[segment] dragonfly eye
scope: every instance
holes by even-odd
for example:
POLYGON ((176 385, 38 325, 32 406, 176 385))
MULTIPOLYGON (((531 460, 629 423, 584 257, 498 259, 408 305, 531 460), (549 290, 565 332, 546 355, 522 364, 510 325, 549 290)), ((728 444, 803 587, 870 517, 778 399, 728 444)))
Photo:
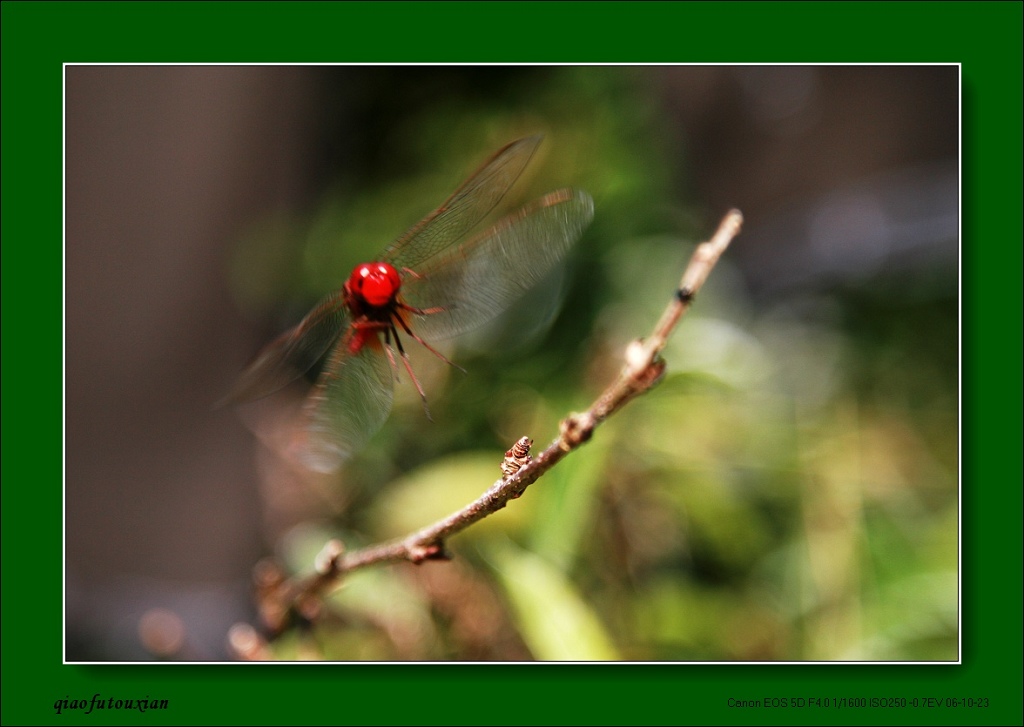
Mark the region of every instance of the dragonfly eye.
POLYGON ((391 302, 401 286, 401 279, 396 269, 388 263, 367 263, 356 266, 348 282, 349 289, 360 296, 366 303, 372 306, 384 306, 391 302))

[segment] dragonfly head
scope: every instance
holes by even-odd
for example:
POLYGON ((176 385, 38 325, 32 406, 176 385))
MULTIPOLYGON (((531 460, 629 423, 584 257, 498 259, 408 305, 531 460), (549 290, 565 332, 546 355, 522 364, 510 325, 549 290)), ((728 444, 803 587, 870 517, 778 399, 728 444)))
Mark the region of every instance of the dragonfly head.
POLYGON ((401 279, 396 269, 391 264, 380 262, 359 264, 355 267, 346 284, 346 288, 350 296, 354 296, 359 300, 371 306, 378 307, 387 305, 393 301, 401 285, 401 279))

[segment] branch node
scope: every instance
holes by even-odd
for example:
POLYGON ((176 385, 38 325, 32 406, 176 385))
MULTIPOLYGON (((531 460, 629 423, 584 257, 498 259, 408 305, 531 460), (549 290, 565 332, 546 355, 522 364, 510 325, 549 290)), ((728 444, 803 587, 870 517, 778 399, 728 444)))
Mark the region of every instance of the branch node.
POLYGON ((328 541, 317 555, 314 561, 314 570, 320 575, 327 575, 336 572, 340 569, 341 561, 341 557, 345 551, 345 546, 339 539, 333 539, 328 541))
POLYGON ((652 358, 652 353, 644 343, 643 339, 635 339, 627 345, 624 357, 626 364, 626 368, 623 374, 628 378, 635 378, 650 365, 652 358))
POLYGON ((560 448, 567 452, 586 442, 591 438, 594 426, 594 419, 592 414, 586 412, 582 414, 572 414, 560 423, 560 448))
POLYGON ((666 361, 661 358, 657 358, 647 368, 639 379, 642 392, 652 388, 660 382, 664 376, 666 369, 666 361))
POLYGON ((323 608, 323 601, 318 597, 309 593, 301 595, 297 600, 296 605, 297 614, 306 622, 314 622, 323 608))
POLYGON ((419 543, 409 546, 408 551, 408 559, 413 563, 417 565, 429 560, 451 560, 452 556, 446 550, 443 543, 439 542, 424 544, 419 543))
POLYGON ((252 572, 254 585, 260 593, 268 593, 277 589, 286 579, 285 573, 278 563, 272 558, 267 557, 259 561, 254 567, 252 572))
POLYGON ((510 491, 509 499, 514 500, 519 498, 523 495, 525 491, 526 485, 522 485, 515 488, 510 491))

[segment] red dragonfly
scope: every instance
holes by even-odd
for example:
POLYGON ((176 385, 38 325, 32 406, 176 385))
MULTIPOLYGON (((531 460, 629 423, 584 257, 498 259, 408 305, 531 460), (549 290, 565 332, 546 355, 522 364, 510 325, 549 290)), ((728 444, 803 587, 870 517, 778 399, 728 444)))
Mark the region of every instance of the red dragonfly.
POLYGON ((330 472, 359 449, 382 426, 390 410, 400 359, 426 406, 426 396, 411 367, 401 338, 406 335, 448 363, 452 363, 426 341, 448 338, 477 327, 498 315, 536 284, 559 261, 593 218, 593 201, 585 192, 566 188, 548 194, 524 206, 474 237, 465 237, 498 204, 524 170, 542 140, 539 135, 513 141, 493 155, 439 207, 399 237, 375 261, 357 265, 341 289, 325 297, 299 324, 268 345, 242 373, 228 399, 239 402, 267 396, 298 378, 328 353, 326 364, 304 405, 305 435, 301 456, 307 467, 330 472))

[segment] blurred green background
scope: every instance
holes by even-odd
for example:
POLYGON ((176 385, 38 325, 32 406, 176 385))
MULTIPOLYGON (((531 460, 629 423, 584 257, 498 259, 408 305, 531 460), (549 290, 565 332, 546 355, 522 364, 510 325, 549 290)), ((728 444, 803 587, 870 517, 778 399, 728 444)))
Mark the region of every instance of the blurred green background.
POLYGON ((392 67, 81 67, 68 69, 68 289, 82 305, 68 316, 68 372, 68 657, 73 660, 224 659, 227 626, 255 618, 248 573, 259 557, 271 554, 293 573, 307 572, 327 538, 354 548, 413 531, 473 500, 497 478, 504 450, 525 433, 542 448, 556 436, 559 419, 588 406, 618 372, 626 343, 649 332, 676 287, 689 255, 731 206, 742 209, 746 224, 666 348, 666 379, 600 427, 592 439, 502 511, 450 540, 453 562, 380 567, 351 575, 316 622, 289 631, 273 645, 274 658, 350 660, 929 661, 958 659, 959 80, 956 66, 392 67), (301 398, 301 387, 237 411, 209 411, 246 359, 447 196, 464 177, 505 142, 539 131, 546 140, 514 197, 520 202, 564 185, 586 189, 595 199, 595 220, 551 279, 490 325, 442 347, 465 375, 416 350, 410 352, 431 404, 431 423, 405 376, 386 427, 335 477, 303 473, 276 454, 285 412, 301 398), (104 516, 109 499, 122 496, 135 487, 128 512, 104 516))

